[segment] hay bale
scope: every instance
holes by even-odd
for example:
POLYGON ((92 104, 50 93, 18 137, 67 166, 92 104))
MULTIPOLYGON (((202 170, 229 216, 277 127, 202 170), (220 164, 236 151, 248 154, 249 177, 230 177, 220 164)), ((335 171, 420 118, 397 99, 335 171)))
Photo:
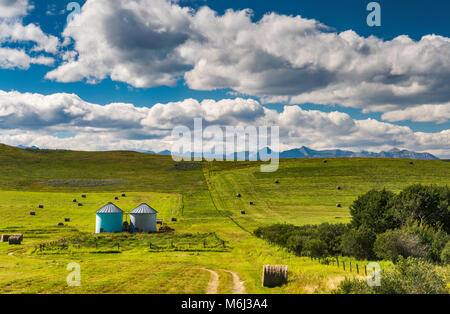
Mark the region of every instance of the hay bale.
POLYGON ((342 204, 338 203, 337 202, 336 207, 340 208, 342 206, 340 205, 342 204))
POLYGON ((33 211, 29 213, 31 214, 29 215, 35 216, 37 214, 33 211))
POLYGON ((44 209, 44 205, 38 205, 38 208, 42 209, 43 207, 44 209))
POLYGON ((82 195, 82 198, 86 198, 86 195, 82 195))
POLYGON ((246 214, 245 210, 241 210, 241 214, 245 215, 246 214))
POLYGON ((116 196, 115 199, 116 200, 118 200, 120 198, 116 196))
POLYGON ((9 245, 20 245, 22 241, 22 240, 19 236, 15 235, 11 236, 10 236, 8 240, 9 245))
POLYGON ((65 223, 66 222, 70 222, 70 218, 66 217, 68 218, 64 218, 65 223))
POLYGON ((323 163, 327 163, 329 161, 325 160, 324 159, 323 163))
POLYGON ((2 234, 1 237, 1 242, 8 242, 9 238, 11 235, 7 234, 2 234))
POLYGON ((288 279, 288 266, 286 265, 264 265, 263 267, 262 282, 263 287, 273 287, 280 286, 287 283, 288 279))
POLYGON ((126 197, 126 194, 124 193, 121 194, 122 197, 126 197))
POLYGON ((16 234, 12 235, 18 237, 20 241, 23 241, 23 234, 16 234))
POLYGON ((254 205, 254 204, 251 200, 249 203, 250 205, 254 205))
POLYGON ((341 190, 341 187, 339 186, 337 186, 337 190, 341 190))
POLYGON ((275 184, 279 184, 279 180, 277 180, 276 179, 275 184))
POLYGON ((171 220, 173 222, 177 222, 177 218, 176 217, 172 217, 171 220))
POLYGON ((239 193, 235 195, 237 196, 236 197, 240 198, 241 196, 241 194, 239 193))
POLYGON ((78 203, 78 206, 83 206, 83 204, 82 203, 78 203))
POLYGON ((78 201, 75 199, 73 199, 73 202, 76 203, 78 201))
POLYGON ((64 226, 64 223, 60 222, 59 221, 58 226, 64 226))
POLYGON ((410 165, 413 165, 415 163, 411 161, 410 160, 410 165))

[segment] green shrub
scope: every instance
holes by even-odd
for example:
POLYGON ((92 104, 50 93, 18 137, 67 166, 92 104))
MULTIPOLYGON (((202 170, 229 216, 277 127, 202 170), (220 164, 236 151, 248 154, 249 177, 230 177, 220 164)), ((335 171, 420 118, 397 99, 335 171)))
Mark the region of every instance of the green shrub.
POLYGON ((368 228, 364 227, 360 227, 359 229, 350 229, 347 233, 342 236, 342 241, 341 245, 342 253, 346 255, 355 257, 359 259, 373 259, 375 256, 373 249, 374 243, 376 239, 376 235, 374 231, 368 228))
POLYGON ((371 291, 365 280, 355 279, 350 279, 346 277, 343 281, 341 281, 337 289, 331 291, 335 294, 366 294, 371 293, 371 291))
POLYGON ((410 257, 406 259, 400 258, 395 267, 384 271, 381 276, 381 286, 372 288, 374 292, 384 294, 447 294, 448 292, 445 280, 443 275, 439 273, 435 265, 429 263, 421 259, 419 259, 410 257))
POLYGON ((305 243, 303 252, 309 254, 314 257, 324 257, 328 256, 327 244, 323 241, 319 239, 311 239, 305 243))
POLYGON ((415 257, 426 257, 430 249, 427 245, 422 243, 421 238, 417 235, 405 229, 397 229, 393 230, 389 230, 382 234, 378 235, 374 244, 374 252, 378 258, 392 260, 395 264, 399 256, 406 257, 412 256, 415 257))
POLYGON ((369 287, 365 280, 357 279, 346 279, 341 282, 338 287, 332 293, 351 294, 371 293, 382 294, 448 294, 445 280, 443 275, 439 273, 435 266, 420 259, 411 258, 405 259, 400 257, 398 262, 393 268, 385 270, 381 273, 380 282, 380 286, 369 287))
POLYGON ((442 251, 441 256, 440 255, 441 261, 445 264, 450 264, 450 242, 449 240, 442 251))

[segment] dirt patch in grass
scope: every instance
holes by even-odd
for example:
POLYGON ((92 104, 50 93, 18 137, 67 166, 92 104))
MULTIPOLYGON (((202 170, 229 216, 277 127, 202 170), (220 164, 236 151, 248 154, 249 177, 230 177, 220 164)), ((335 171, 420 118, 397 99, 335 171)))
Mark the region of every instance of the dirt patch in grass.
POLYGON ((50 180, 39 183, 47 186, 58 187, 92 187, 105 186, 125 184, 127 183, 127 181, 118 179, 65 179, 61 180, 50 180))

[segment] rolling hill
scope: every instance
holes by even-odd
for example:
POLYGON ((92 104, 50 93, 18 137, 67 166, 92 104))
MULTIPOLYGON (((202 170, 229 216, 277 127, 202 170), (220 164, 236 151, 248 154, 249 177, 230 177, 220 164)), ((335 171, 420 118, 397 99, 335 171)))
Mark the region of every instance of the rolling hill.
POLYGON ((279 293, 328 292, 348 272, 299 257, 254 237, 251 233, 258 226, 281 222, 300 224, 349 221, 348 207, 357 196, 373 188, 389 188, 395 192, 412 183, 450 185, 450 163, 437 160, 428 161, 382 158, 330 158, 326 164, 321 158, 284 159, 280 161, 280 169, 273 173, 259 173, 259 162, 174 162, 171 157, 123 151, 105 152, 86 152, 43 150, 25 150, 0 144, 0 233, 17 232, 25 233, 22 246, 12 247, 0 242, 0 292, 75 293, 127 292, 146 293, 204 293, 210 274, 203 269, 214 269, 220 276, 219 293, 230 293, 232 277, 226 270, 238 273, 249 293, 279 293), (160 217, 176 230, 174 236, 190 239, 201 238, 213 234, 228 243, 223 251, 205 251, 173 250, 157 252, 149 252, 144 241, 162 241, 157 234, 144 239, 119 237, 113 241, 122 241, 122 248, 117 252, 105 254, 94 254, 75 247, 67 251, 55 251, 50 254, 37 254, 36 249, 40 244, 79 236, 92 237, 95 223, 95 211, 107 201, 114 201, 126 212, 140 202, 148 202, 160 212, 160 217), (260 277, 262 264, 289 264, 291 277, 288 285, 271 289, 261 287, 260 277), (82 287, 67 287, 65 280, 67 263, 74 261, 80 263, 84 280, 82 287), (88 195, 83 207, 74 207, 71 200, 83 193, 88 195), (57 222, 69 215, 72 221, 62 228, 56 227, 57 222), (144 242, 141 247, 127 246, 134 241, 144 242), (128 196, 115 201, 113 197, 125 192, 128 196), (35 209, 38 215, 30 217, 29 212, 35 209), (44 210, 37 209, 37 204, 45 204, 44 210), (178 222, 170 222, 170 217, 178 217, 178 222))

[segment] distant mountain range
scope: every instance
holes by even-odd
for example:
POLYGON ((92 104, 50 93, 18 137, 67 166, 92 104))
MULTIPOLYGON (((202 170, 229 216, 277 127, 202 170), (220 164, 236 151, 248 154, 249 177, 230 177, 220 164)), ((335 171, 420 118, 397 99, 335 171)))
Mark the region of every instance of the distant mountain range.
MULTIPOLYGON (((337 149, 333 150, 316 150, 303 146, 302 147, 280 152, 279 157, 282 158, 345 158, 364 157, 381 158, 397 158, 423 160, 438 160, 439 158, 427 152, 421 153, 406 150, 402 150, 395 148, 388 151, 383 151, 378 153, 365 151, 357 152, 337 149)), ((232 155, 223 155, 222 159, 248 160, 255 155, 246 151, 245 152, 235 153, 232 155)), ((145 153, 170 156, 172 154, 168 149, 160 152, 146 151, 140 152, 145 153)), ((266 148, 260 150, 257 154, 256 159, 259 159, 266 154, 271 152, 270 148, 266 148)), ((37 146, 27 147, 20 145, 16 147, 24 149, 39 149, 37 146)), ((220 155, 210 154, 204 154, 204 158, 216 158, 220 155)), ((193 157, 193 153, 187 153, 183 155, 193 157)))
POLYGON ((16 147, 23 149, 40 149, 36 146, 33 146, 29 147, 21 145, 19 145, 16 147))
MULTIPOLYGON (((303 147, 280 152, 279 157, 282 158, 343 158, 366 157, 379 158, 398 158, 405 159, 428 160, 438 160, 439 158, 427 152, 421 153, 406 150, 402 150, 395 148, 388 151, 383 151, 378 153, 365 151, 357 152, 337 149, 333 150, 314 150, 304 146, 303 147)), ((235 153, 232 155, 223 155, 222 158, 226 160, 229 156, 234 159, 249 160, 251 155, 253 158, 255 154, 251 154, 247 151, 243 152, 235 153), (245 158, 238 158, 244 154, 245 158)), ((151 151, 145 152, 148 153, 163 155, 171 155, 170 151, 167 150, 157 153, 151 151)), ((266 153, 264 148, 257 153, 256 159, 258 159, 266 153)), ((204 158, 215 158, 220 155, 208 154, 204 154, 204 158)), ((183 156, 193 156, 193 153, 188 153, 183 156)), ((267 153, 271 152, 270 148, 267 148, 267 153)))

